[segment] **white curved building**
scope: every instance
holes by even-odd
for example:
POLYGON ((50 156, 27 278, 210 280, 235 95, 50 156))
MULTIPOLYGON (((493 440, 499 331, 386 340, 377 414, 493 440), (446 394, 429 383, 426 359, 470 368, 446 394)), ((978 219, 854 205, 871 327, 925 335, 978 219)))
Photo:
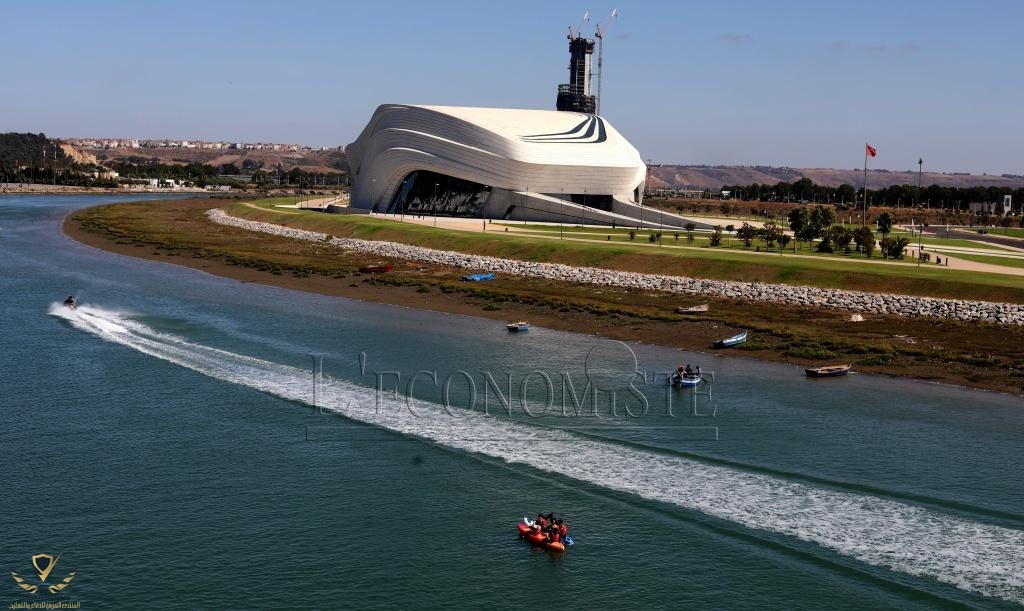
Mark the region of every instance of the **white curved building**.
POLYGON ((560 111, 408 105, 381 105, 355 142, 346 147, 352 178, 352 207, 378 212, 630 226, 640 224, 682 227, 686 221, 677 216, 646 211, 640 206, 647 169, 637 150, 600 116, 560 111))

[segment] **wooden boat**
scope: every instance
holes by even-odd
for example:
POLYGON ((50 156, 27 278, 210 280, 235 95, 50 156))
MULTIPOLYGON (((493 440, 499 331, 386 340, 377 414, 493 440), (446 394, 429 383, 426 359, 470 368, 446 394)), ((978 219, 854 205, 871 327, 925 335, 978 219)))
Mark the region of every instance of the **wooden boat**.
POLYGON ((485 273, 469 274, 462 276, 462 280, 467 281, 476 282, 493 280, 495 278, 495 274, 490 272, 485 273))
POLYGON ((511 323, 506 325, 507 330, 514 333, 529 332, 529 323, 524 321, 517 321, 519 322, 511 323))
POLYGON ((732 347, 744 343, 747 339, 748 331, 742 331, 742 332, 727 338, 719 340, 713 342, 713 347, 718 348, 723 348, 732 347))
POLYGON ((845 376, 850 370, 852 365, 846 364, 842 365, 838 365, 804 369, 807 377, 832 377, 845 376))
POLYGON ((708 312, 709 308, 708 304, 701 304, 685 308, 680 306, 676 308, 676 313, 684 314, 687 313, 701 313, 708 312))
POLYGON ((378 264, 374 265, 370 265, 362 266, 358 268, 360 272, 365 273, 387 273, 393 271, 394 266, 389 264, 378 264))

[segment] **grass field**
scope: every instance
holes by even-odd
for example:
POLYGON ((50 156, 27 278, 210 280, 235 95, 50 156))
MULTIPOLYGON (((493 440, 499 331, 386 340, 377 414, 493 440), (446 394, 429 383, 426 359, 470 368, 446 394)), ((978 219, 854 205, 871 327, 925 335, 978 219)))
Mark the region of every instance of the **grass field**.
POLYGON ((600 231, 601 238, 593 241, 561 240, 536 235, 496 232, 465 232, 408 223, 401 224, 385 218, 366 215, 326 215, 318 212, 273 210, 267 201, 253 206, 239 203, 225 206, 230 215, 316 231, 340 237, 393 241, 434 248, 531 261, 544 261, 652 273, 670 272, 694 277, 793 284, 890 293, 1024 303, 1024 277, 963 271, 932 265, 917 266, 909 261, 883 261, 876 251, 872 264, 859 255, 793 256, 788 248, 785 254, 756 253, 754 248, 677 248, 661 247, 640 239, 630 241, 626 235, 617 235, 610 241, 603 238, 610 233, 600 231))

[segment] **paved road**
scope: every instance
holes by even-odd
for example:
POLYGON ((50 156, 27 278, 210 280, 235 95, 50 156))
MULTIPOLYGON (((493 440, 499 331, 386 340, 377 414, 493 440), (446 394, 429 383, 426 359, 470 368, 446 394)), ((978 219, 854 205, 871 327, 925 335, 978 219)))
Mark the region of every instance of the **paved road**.
MULTIPOLYGON (((989 243, 1017 248, 1024 248, 1024 239, 1007 236, 1003 236, 989 233, 984 234, 980 234, 975 231, 956 229, 949 229, 947 235, 951 238, 967 239, 976 241, 989 243)), ((936 229, 936 235, 941 236, 945 231, 936 229)), ((997 229, 992 229, 989 231, 997 231, 997 229)))

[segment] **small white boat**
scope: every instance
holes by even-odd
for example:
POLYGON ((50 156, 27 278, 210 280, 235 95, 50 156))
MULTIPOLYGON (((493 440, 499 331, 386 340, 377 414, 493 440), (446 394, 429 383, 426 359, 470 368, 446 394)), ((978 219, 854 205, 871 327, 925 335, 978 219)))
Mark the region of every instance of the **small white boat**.
POLYGON ((805 369, 805 374, 809 377, 814 377, 818 378, 823 377, 837 377, 846 375, 851 370, 851 365, 847 364, 842 365, 837 365, 805 369))
POLYGON ((744 343, 747 339, 748 331, 743 331, 735 335, 721 340, 713 341, 713 347, 718 348, 723 348, 735 346, 744 343))
POLYGON ((511 323, 506 325, 506 329, 510 332, 516 333, 527 332, 529 331, 529 323, 524 321, 517 321, 519 322, 511 323))
POLYGON ((680 306, 676 308, 676 313, 684 314, 691 313, 704 313, 709 311, 709 304, 702 304, 684 308, 680 306))
POLYGON ((694 387, 704 382, 703 374, 699 366, 695 369, 688 367, 679 366, 677 370, 670 378, 670 385, 674 388, 694 387))

